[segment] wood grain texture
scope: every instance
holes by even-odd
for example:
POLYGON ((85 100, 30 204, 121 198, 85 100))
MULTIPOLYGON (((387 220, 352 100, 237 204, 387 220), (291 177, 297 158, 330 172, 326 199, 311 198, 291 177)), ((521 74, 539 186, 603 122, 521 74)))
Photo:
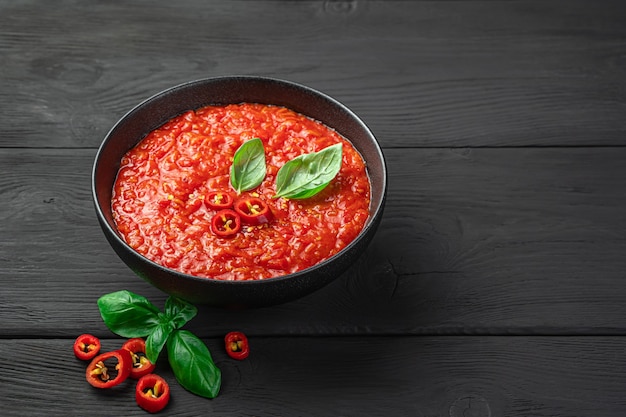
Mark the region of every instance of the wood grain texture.
MULTIPOLYGON (((386 149, 390 187, 383 222, 366 254, 343 276, 321 291, 296 302, 257 311, 235 312, 206 308, 203 316, 219 319, 193 321, 194 330, 205 336, 214 336, 237 324, 256 334, 457 334, 626 334, 626 293, 622 291, 626 268, 626 201, 625 148, 519 149, 386 149)), ((107 335, 94 303, 101 294, 126 288, 162 303, 163 295, 133 275, 111 250, 97 224, 91 199, 89 178, 94 150, 24 149, 0 149, 0 275, 4 289, 0 295, 0 323, 5 336, 70 336, 86 326, 107 335)))
POLYGON ((95 301, 104 293, 125 289, 144 295, 161 308, 166 296, 138 278, 115 255, 98 227, 91 199, 90 173, 97 146, 114 123, 137 103, 168 87, 199 78, 237 74, 256 74, 300 82, 328 93, 357 112, 378 136, 388 162, 390 188, 382 225, 365 254, 345 274, 318 292, 288 304, 255 310, 233 311, 203 307, 187 327, 205 340, 225 378, 219 398, 204 400, 181 389, 163 358, 156 370, 172 382, 173 400, 164 415, 198 416, 619 417, 626 415, 626 61, 626 2, 581 0, 531 1, 204 0, 123 2, 8 0, 0 2, 0 403, 2 416, 145 416, 134 402, 131 384, 115 392, 96 391, 84 382, 84 364, 74 359, 70 348, 76 335, 89 331, 103 338, 105 351, 122 344, 103 324, 95 301), (222 349, 222 335, 236 328, 249 334, 252 355, 243 363, 229 360, 222 349))
MULTIPOLYGON (((316 338, 314 343, 307 337, 251 338, 251 356, 242 362, 231 360, 224 354, 221 339, 204 339, 223 375, 223 382, 219 397, 212 400, 199 398, 183 390, 175 380, 165 359, 160 361, 156 371, 170 382, 172 399, 164 415, 177 416, 207 415, 216 416, 354 416, 487 417, 491 416, 526 417, 535 416, 620 417, 626 414, 626 374, 614 371, 626 367, 626 340, 621 337, 465 337, 340 337, 316 338)), ((0 394, 3 406, 3 416, 84 416, 87 409, 92 416, 142 416, 147 415, 134 404, 133 383, 126 383, 115 390, 97 391, 87 384, 84 378, 85 363, 76 360, 71 352, 71 340, 0 340, 0 394)), ((120 339, 103 340, 103 349, 116 349, 121 343, 120 339)))
POLYGON ((141 101, 169 86, 199 78, 237 74, 257 74, 302 82, 330 94, 354 109, 374 130, 384 147, 600 145, 623 145, 626 132, 626 89, 622 83, 626 75, 626 4, 618 1, 566 1, 540 3, 520 1, 429 2, 383 1, 187 1, 181 6, 176 3, 140 1, 130 3, 62 1, 51 7, 41 1, 9 1, 0 3, 0 112, 4 118, 0 147, 96 147, 117 119, 141 101))

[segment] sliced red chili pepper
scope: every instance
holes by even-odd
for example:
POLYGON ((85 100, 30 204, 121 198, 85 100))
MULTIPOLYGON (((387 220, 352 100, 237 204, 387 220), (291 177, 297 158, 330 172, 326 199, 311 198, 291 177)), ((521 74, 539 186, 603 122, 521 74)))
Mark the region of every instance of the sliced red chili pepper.
POLYGON ((132 367, 130 377, 134 379, 138 379, 150 373, 154 370, 156 365, 151 362, 146 356, 146 347, 144 339, 140 338, 131 338, 123 344, 122 348, 130 351, 132 359, 132 367))
POLYGON ((81 360, 90 360, 94 358, 99 352, 101 348, 101 344, 99 339, 97 337, 90 334, 82 334, 76 338, 73 346, 73 350, 76 357, 81 360))
POLYGON ((130 374, 132 366, 132 359, 130 351, 123 349, 104 353, 96 356, 88 366, 86 370, 86 379, 91 385, 97 388, 110 388, 119 384, 125 380, 130 374))
POLYGON ((211 228, 214 234, 221 237, 231 237, 239 231, 241 227, 241 220, 239 215, 234 211, 230 209, 225 209, 217 212, 212 219, 211 224, 211 228))
POLYGON ((219 210, 226 209, 232 207, 234 199, 231 193, 223 191, 212 191, 206 195, 204 200, 206 205, 210 208, 215 210, 219 210))
POLYGON ((262 199, 255 197, 248 197, 237 200, 234 206, 235 211, 240 215, 243 223, 253 225, 257 225, 267 223, 273 219, 272 213, 268 205, 262 199))
POLYGON ((149 374, 140 378, 136 386, 135 393, 136 402, 141 408, 151 413, 155 413, 162 410, 168 403, 170 398, 170 391, 169 386, 163 378, 155 374, 149 374))
POLYGON ((225 346, 227 354, 233 359, 242 360, 248 357, 249 353, 249 345, 248 340, 244 333, 236 331, 230 332, 224 338, 225 342, 225 346))

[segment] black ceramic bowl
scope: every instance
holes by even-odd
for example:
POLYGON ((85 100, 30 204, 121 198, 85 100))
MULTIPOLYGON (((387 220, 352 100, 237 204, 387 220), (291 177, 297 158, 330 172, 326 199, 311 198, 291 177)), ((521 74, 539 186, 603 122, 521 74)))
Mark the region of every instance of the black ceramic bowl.
POLYGON ((170 88, 148 99, 127 113, 107 134, 97 153, 92 174, 92 190, 97 216, 106 237, 117 254, 135 273, 162 291, 194 303, 229 307, 254 307, 278 304, 299 298, 320 288, 336 278, 350 266, 363 251, 372 238, 380 222, 386 197, 387 176, 384 158, 376 139, 370 130, 353 112, 332 98, 315 90, 295 83, 269 78, 242 76, 233 76, 198 80, 170 88), (371 184, 370 216, 364 228, 357 238, 338 254, 308 269, 285 276, 256 281, 224 281, 195 277, 169 269, 147 259, 128 246, 117 231, 112 215, 111 203, 112 191, 122 156, 150 132, 172 118, 186 111, 208 105, 233 104, 231 103, 251 102, 283 106, 317 120, 336 130, 353 144, 365 160, 371 184))

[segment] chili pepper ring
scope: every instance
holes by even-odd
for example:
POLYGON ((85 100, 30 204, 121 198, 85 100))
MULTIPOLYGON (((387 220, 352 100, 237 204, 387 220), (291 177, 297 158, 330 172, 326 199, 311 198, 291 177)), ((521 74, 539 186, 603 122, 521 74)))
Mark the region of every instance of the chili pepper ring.
POLYGON ((86 378, 88 383, 97 388, 104 389, 114 387, 127 379, 130 374, 132 366, 132 359, 131 354, 128 350, 122 349, 104 353, 95 357, 86 368, 86 378), (111 368, 108 362, 115 361, 115 366, 111 368))
POLYGON ((234 236, 241 228, 241 219, 238 213, 230 209, 224 209, 217 212, 211 220, 211 229, 215 235, 226 238, 234 236))
POLYGON ((130 377, 134 379, 138 379, 143 376, 149 374, 154 370, 155 366, 146 356, 146 345, 144 339, 140 338, 131 338, 123 344, 122 348, 130 351, 132 359, 132 367, 130 377))
POLYGON ((249 197, 245 198, 242 198, 237 201, 234 206, 234 210, 238 213, 244 223, 251 225, 258 225, 270 222, 273 218, 272 213, 267 203, 256 197, 249 197))
POLYGON ((248 357, 249 353, 249 345, 248 340, 245 334, 237 331, 227 333, 224 339, 225 343, 225 348, 228 355, 232 358, 238 360, 242 360, 248 357))
POLYGON ((170 398, 170 391, 169 386, 163 378, 155 374, 147 374, 139 379, 135 391, 135 396, 137 404, 143 409, 151 413, 155 413, 162 410, 168 403, 170 398))
POLYGON ((234 199, 232 195, 228 192, 224 191, 211 191, 205 196, 204 201, 206 206, 211 209, 218 210, 226 209, 232 207, 234 199))
POLYGON ((97 337, 90 334, 82 334, 76 338, 73 346, 73 350, 76 357, 81 360, 90 360, 94 358, 99 352, 101 348, 101 344, 99 339, 97 337))

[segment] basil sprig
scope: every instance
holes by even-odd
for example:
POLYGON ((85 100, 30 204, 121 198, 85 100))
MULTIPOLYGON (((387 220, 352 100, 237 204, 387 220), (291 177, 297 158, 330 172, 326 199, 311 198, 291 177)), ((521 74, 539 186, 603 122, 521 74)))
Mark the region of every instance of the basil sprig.
POLYGON ((243 143, 237 150, 234 155, 230 173, 231 186, 239 193, 256 188, 262 182, 266 175, 266 165, 264 147, 260 138, 254 138, 243 143))
POLYGON ((301 155, 289 161, 281 167, 277 174, 276 181, 276 192, 275 197, 282 197, 292 199, 303 199, 311 197, 324 189, 337 174, 341 168, 342 158, 342 144, 338 143, 321 150, 317 152, 301 155))
POLYGON ((164 313, 144 297, 125 290, 103 295, 97 302, 104 323, 113 333, 126 338, 146 337, 146 357, 155 364, 163 347, 167 346, 169 363, 177 380, 184 388, 193 393, 208 398, 214 398, 219 392, 221 384, 221 372, 214 363, 207 347, 202 341, 190 332, 180 328, 197 315, 197 308, 191 304, 172 296, 166 300, 164 313))

